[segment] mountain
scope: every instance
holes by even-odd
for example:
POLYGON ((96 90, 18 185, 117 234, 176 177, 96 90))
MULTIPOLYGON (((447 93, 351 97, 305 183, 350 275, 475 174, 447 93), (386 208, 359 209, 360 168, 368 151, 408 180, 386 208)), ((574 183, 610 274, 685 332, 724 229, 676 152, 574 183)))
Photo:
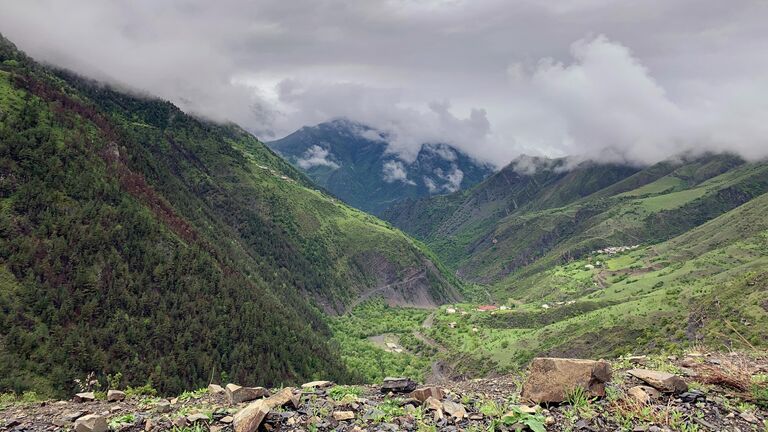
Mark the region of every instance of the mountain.
POLYGON ((243 129, 231 124, 216 124, 188 116, 170 103, 150 97, 131 95, 78 76, 38 65, 0 35, 0 390, 34 390, 46 395, 72 391, 74 380, 94 371, 99 377, 120 372, 128 385, 143 385, 149 381, 163 393, 204 386, 214 376, 246 384, 270 385, 319 377, 343 381, 360 379, 356 372, 348 370, 330 340, 326 314, 338 312, 372 293, 385 296, 391 304, 433 305, 459 298, 458 284, 419 244, 396 229, 317 190, 309 180, 243 129))
POLYGON ((486 283, 494 283, 509 278, 529 274, 607 246, 661 242, 683 233, 744 203, 768 190, 768 165, 761 163, 747 163, 734 155, 714 155, 664 162, 643 169, 586 162, 570 168, 564 160, 519 160, 470 190, 446 196, 400 203, 385 212, 384 217, 397 226, 424 240, 446 263, 466 279, 486 283))
POLYGON ((367 126, 347 120, 340 119, 310 127, 304 127, 280 140, 266 143, 273 149, 310 177, 313 181, 352 206, 379 216, 385 208, 404 198, 416 198, 453 192, 477 184, 493 172, 492 167, 474 160, 460 151, 445 144, 423 144, 412 163, 402 160, 396 155, 387 152, 388 146, 385 135, 367 126))

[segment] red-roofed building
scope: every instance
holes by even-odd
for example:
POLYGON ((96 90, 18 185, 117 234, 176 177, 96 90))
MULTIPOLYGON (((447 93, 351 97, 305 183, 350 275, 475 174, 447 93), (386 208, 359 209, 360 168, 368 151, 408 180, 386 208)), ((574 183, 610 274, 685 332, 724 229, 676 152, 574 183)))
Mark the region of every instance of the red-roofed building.
POLYGON ((498 307, 493 305, 482 305, 477 307, 477 311, 483 312, 490 311, 494 311, 498 309, 498 307))

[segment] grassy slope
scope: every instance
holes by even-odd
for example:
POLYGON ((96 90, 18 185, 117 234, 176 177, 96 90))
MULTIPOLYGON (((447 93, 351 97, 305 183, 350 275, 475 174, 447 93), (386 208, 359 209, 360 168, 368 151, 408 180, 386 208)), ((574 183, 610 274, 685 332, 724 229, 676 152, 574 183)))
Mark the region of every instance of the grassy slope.
POLYGON ((467 317, 459 319, 458 329, 447 329, 447 322, 457 320, 456 315, 438 315, 432 336, 458 352, 471 352, 503 368, 515 367, 535 355, 612 356, 627 353, 679 348, 689 344, 704 343, 710 346, 765 347, 768 328, 768 274, 765 269, 768 262, 768 194, 764 194, 746 204, 667 242, 611 257, 598 255, 556 267, 518 281, 509 293, 508 303, 515 307, 509 311, 498 311, 492 315, 473 312, 467 317), (605 265, 589 271, 584 265, 601 260, 605 265), (478 334, 468 331, 472 326, 480 328, 478 334))
POLYGON ((46 393, 69 391, 73 379, 93 370, 99 375, 121 371, 129 384, 144 384, 149 378, 164 392, 200 386, 221 371, 237 382, 266 385, 315 377, 353 379, 327 342, 330 332, 322 314, 306 295, 330 310, 353 300, 362 291, 424 270, 421 288, 438 301, 456 297, 455 281, 431 261, 421 245, 381 221, 350 208, 311 188, 310 182, 250 135, 233 125, 214 125, 185 115, 170 103, 126 95, 64 73, 41 68, 0 38, 0 309, 1 388, 19 391, 31 388, 46 393))

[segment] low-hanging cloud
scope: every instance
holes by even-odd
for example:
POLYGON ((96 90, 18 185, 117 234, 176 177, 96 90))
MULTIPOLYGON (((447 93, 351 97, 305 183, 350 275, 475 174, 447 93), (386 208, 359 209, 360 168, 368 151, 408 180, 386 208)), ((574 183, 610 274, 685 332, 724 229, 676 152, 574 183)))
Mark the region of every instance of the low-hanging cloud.
MULTIPOLYGON (((423 143, 447 143, 479 159, 501 166, 520 155, 566 156, 646 164, 686 151, 733 151, 751 159, 768 157, 768 56, 763 55, 768 42, 768 4, 759 0, 726 3, 719 0, 651 0, 630 3, 613 0, 569 0, 565 2, 532 2, 525 0, 424 1, 414 0, 350 2, 343 0, 224 0, 218 3, 201 0, 138 1, 104 0, 31 0, 0 5, 0 30, 35 58, 103 80, 168 99, 187 111, 220 121, 235 121, 265 140, 281 137, 303 126, 343 117, 374 127, 361 132, 373 139, 384 136, 390 144, 389 151, 405 161, 413 160, 423 143)), ((318 154, 304 158, 309 162, 333 161, 318 154)))
POLYGON ((330 159, 330 151, 317 145, 312 145, 305 153, 302 158, 298 159, 296 163, 303 169, 308 169, 313 167, 322 166, 328 167, 333 169, 337 169, 340 167, 337 163, 330 159))

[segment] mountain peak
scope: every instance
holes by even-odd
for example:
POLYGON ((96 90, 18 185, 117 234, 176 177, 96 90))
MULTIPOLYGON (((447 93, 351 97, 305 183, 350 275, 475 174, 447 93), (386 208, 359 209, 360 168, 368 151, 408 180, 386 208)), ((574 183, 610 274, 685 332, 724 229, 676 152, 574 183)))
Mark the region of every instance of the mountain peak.
POLYGON ((438 194, 455 192, 478 183, 493 172, 492 166, 479 162, 452 146, 442 143, 422 143, 414 161, 406 161, 390 151, 387 134, 369 126, 347 119, 341 118, 309 127, 304 127, 282 139, 267 144, 304 172, 315 182, 351 205, 374 214, 379 214, 393 203, 405 198, 416 198, 438 194))

